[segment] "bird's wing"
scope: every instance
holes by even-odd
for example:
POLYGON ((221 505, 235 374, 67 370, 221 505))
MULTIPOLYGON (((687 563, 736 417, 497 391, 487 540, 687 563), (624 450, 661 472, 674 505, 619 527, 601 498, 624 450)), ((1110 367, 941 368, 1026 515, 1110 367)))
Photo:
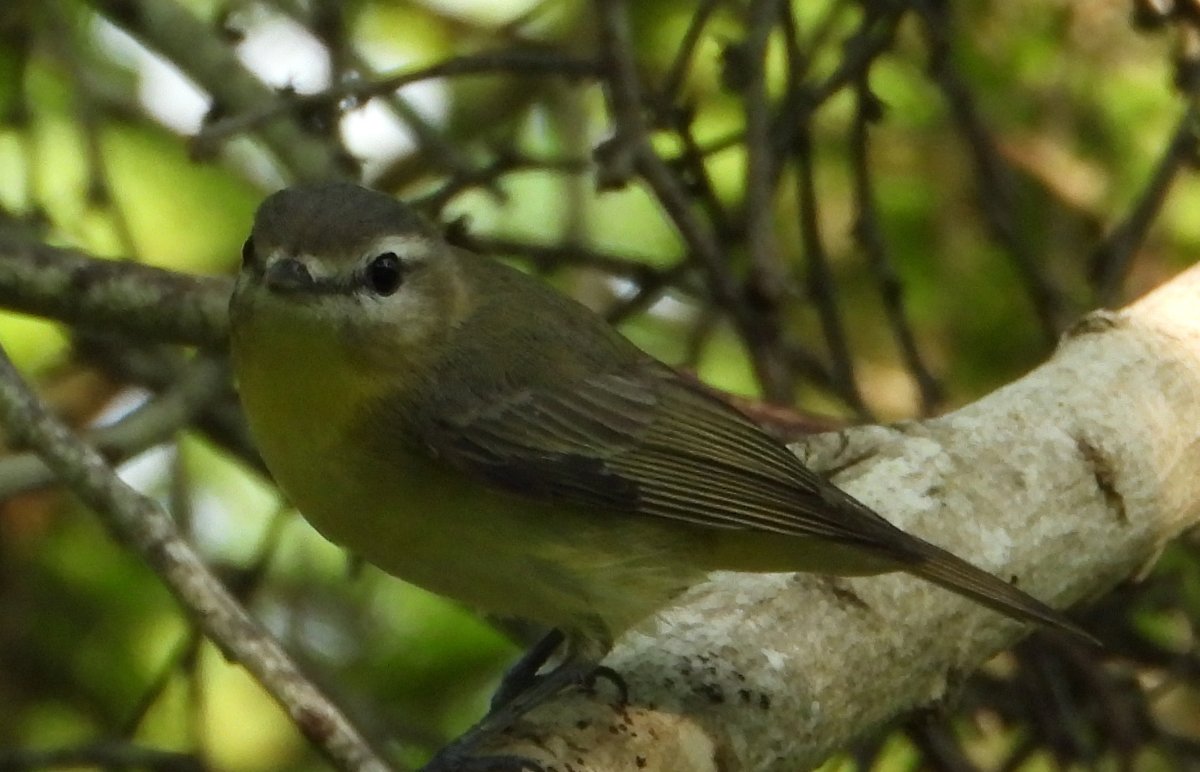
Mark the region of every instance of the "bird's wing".
POLYGON ((897 532, 868 509, 846 512, 846 497, 801 464, 792 453, 731 407, 706 394, 658 363, 645 362, 618 372, 592 376, 563 387, 521 389, 489 401, 485 407, 440 423, 425 435, 428 446, 442 460, 497 487, 537 499, 672 519, 710 528, 749 529, 823 538, 880 548, 897 532))
MULTIPOLYGON (((810 472, 786 449, 733 409, 656 363, 646 363, 615 373, 588 377, 567 387, 532 388, 516 391, 460 418, 442 423, 427 438, 431 450, 472 476, 524 496, 642 516, 660 517, 708 528, 751 530, 812 538, 861 549, 864 555, 873 555, 1010 616, 1049 625, 1087 640, 1096 640, 1060 614, 1019 590, 944 550, 900 531, 862 504, 810 472)), ((868 574, 888 564, 867 562, 868 574)))

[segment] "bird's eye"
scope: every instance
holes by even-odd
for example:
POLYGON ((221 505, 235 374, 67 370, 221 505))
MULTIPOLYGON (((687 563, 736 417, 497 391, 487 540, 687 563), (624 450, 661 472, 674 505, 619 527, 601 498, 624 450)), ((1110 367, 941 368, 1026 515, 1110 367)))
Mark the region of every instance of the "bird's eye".
POLYGON ((243 244, 241 252, 243 267, 248 266, 254 261, 255 256, 255 252, 252 238, 248 238, 243 244))
POLYGON ((404 271, 404 267, 400 259, 395 253, 387 252, 376 257, 372 260, 367 269, 367 279, 370 286, 376 293, 382 296, 387 296, 396 292, 402 284, 404 271))

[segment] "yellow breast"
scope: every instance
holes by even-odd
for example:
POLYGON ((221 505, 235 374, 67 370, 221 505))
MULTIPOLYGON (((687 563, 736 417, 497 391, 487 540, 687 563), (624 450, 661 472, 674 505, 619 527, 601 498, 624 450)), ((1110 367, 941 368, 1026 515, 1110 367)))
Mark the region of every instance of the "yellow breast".
POLYGON ((624 629, 698 578, 699 571, 680 559, 693 546, 676 529, 606 513, 573 510, 513 496, 474 481, 415 448, 398 443, 383 457, 359 436, 364 406, 396 392, 397 385, 354 365, 336 331, 260 318, 239 318, 233 339, 233 357, 249 425, 267 465, 288 498, 320 533, 394 575, 470 605, 498 614, 520 616, 571 629, 587 629, 592 637, 608 637, 624 629))

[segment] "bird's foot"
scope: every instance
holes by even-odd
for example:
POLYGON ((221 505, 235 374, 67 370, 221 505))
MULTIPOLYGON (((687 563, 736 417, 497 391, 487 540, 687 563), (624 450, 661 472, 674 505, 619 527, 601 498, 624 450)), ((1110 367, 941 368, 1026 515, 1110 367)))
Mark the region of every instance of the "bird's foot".
POLYGON ((590 692, 594 692, 597 682, 602 679, 607 681, 616 689, 618 697, 615 705, 626 706, 629 701, 628 685, 623 677, 611 667, 600 665, 595 667, 583 678, 582 685, 590 692))
POLYGON ((509 670, 492 700, 490 712, 468 731, 437 753, 421 772, 545 772, 544 767, 531 759, 509 754, 488 754, 480 751, 501 734, 510 729, 526 714, 566 688, 580 686, 593 690, 598 679, 603 678, 616 685, 622 705, 626 702, 627 691, 624 679, 612 669, 577 659, 570 652, 563 662, 545 674, 537 672, 565 637, 555 631, 537 644, 509 670))

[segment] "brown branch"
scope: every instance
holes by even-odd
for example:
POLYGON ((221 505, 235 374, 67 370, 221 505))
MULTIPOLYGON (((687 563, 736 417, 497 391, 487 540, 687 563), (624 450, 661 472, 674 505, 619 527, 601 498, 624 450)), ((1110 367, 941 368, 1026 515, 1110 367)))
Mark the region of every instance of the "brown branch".
MULTIPOLYGON (((254 109, 272 100, 272 90, 246 69, 227 42, 176 0, 87 0, 111 21, 179 67, 186 75, 213 96, 213 114, 238 113, 254 109)), ((325 137, 313 135, 295 117, 262 126, 258 135, 294 178, 301 180, 324 180, 347 176, 356 171, 352 160, 343 148, 325 137)))
POLYGON ((904 291, 883 236, 870 167, 870 125, 879 115, 882 107, 870 89, 866 75, 856 85, 857 102, 850 140, 850 148, 856 212, 853 230, 879 286, 883 307, 906 367, 917 385, 923 415, 931 415, 944 397, 941 386, 927 367, 921 354, 904 304, 904 291))
POLYGON ((726 252, 712 232, 695 214, 687 192, 669 166, 655 152, 650 143, 642 109, 641 87, 637 76, 625 2, 621 0, 595 0, 607 80, 609 101, 618 134, 609 173, 621 179, 626 166, 644 179, 673 223, 706 277, 709 288, 718 306, 732 318, 749 352, 759 381, 766 394, 783 394, 782 384, 787 382, 787 362, 775 346, 781 334, 768 320, 758 316, 744 301, 743 294, 728 266, 726 252))
MULTIPOLYGON (((858 29, 843 45, 844 53, 836 70, 815 86, 807 86, 796 75, 796 68, 799 58, 794 51, 791 55, 793 72, 788 91, 773 120, 772 145, 777 153, 786 154, 798 132, 804 131, 813 112, 868 70, 875 59, 890 48, 898 25, 908 7, 904 2, 871 3, 858 29)), ((796 47, 794 31, 785 38, 791 46, 796 47)))
POLYGON ((475 188, 484 188, 502 200, 504 195, 499 183, 501 178, 510 173, 534 170, 559 173, 569 175, 582 175, 591 168, 590 161, 573 158, 541 158, 519 153, 502 151, 492 161, 481 167, 466 165, 456 170, 435 190, 423 196, 410 200, 409 204, 427 214, 436 216, 458 195, 475 188))
POLYGON ((681 89, 697 45, 706 24, 722 0, 700 0, 690 19, 679 47, 655 98, 659 106, 658 113, 663 114, 671 111, 681 89))
MULTIPOLYGON (((770 141, 771 122, 766 90, 765 71, 768 38, 778 16, 780 3, 776 0, 753 0, 750 5, 746 41, 740 46, 741 92, 746 120, 745 142, 747 158, 744 192, 744 217, 751 268, 750 283, 762 314, 777 318, 779 303, 785 292, 788 273, 780 261, 774 237, 773 197, 781 165, 770 141)), ((790 377, 779 385, 781 393, 768 396, 782 402, 792 401, 790 377)))
POLYGON ((1120 288, 1127 275, 1132 261, 1159 212, 1176 177, 1189 164, 1195 165, 1198 161, 1197 151, 1200 146, 1200 104, 1194 98, 1186 109, 1144 189, 1126 216, 1093 251, 1089 263, 1091 279, 1101 304, 1108 305, 1116 302, 1120 288))
MULTIPOLYGON (((135 384, 154 392, 165 392, 183 379, 190 360, 184 353, 165 344, 150 346, 134 346, 126 339, 111 335, 80 334, 75 338, 75 350, 81 362, 94 367, 119 382, 135 384)), ((192 420, 192 427, 213 444, 265 478, 270 477, 250 435, 236 394, 229 390, 225 397, 208 402, 192 420)))
POLYGON ((494 236, 477 235, 459 231, 452 234, 452 244, 483 254, 494 255, 514 255, 529 260, 537 270, 544 272, 563 265, 582 266, 593 268, 609 275, 633 280, 639 283, 654 280, 665 271, 636 258, 596 250, 577 245, 541 244, 494 236))
POLYGON ((227 334, 227 305, 232 286, 230 279, 214 277, 193 277, 128 261, 100 260, 71 250, 61 249, 0 234, 0 305, 15 311, 53 318, 72 325, 94 326, 138 339, 167 341, 217 348, 224 348, 227 334))
POLYGON ((977 108, 973 94, 953 63, 951 47, 952 36, 950 10, 945 0, 915 0, 929 50, 929 70, 932 78, 941 90, 970 153, 975 168, 980 208, 991 236, 1008 254, 1025 285, 1046 342, 1053 345, 1074 316, 1062 292, 1054 286, 1021 234, 1015 215, 1015 201, 1010 171, 1002 160, 993 137, 977 108))
POLYGON ((688 191, 703 208, 720 243, 729 244, 735 243, 742 238, 741 226, 733 223, 718 195, 705 161, 705 153, 700 147, 692 130, 694 116, 691 110, 677 110, 673 129, 679 138, 683 148, 679 156, 667 162, 681 176, 688 191))
POLYGON ((594 77, 600 73, 595 61, 572 57, 562 53, 527 48, 487 52, 454 57, 438 63, 414 69, 410 68, 372 81, 346 80, 328 89, 310 94, 294 94, 275 99, 208 125, 196 136, 196 142, 205 145, 220 142, 232 135, 262 126, 277 116, 345 103, 356 105, 376 97, 388 95, 406 85, 433 78, 505 74, 553 76, 571 78, 594 77))
POLYGON ((812 150, 806 135, 793 142, 797 165, 796 182, 801 236, 807 263, 807 275, 806 280, 808 296, 816 309, 830 357, 830 371, 836 393, 861 417, 870 418, 870 412, 859 390, 844 326, 836 299, 836 287, 819 227, 818 198, 814 176, 812 150))
MULTIPOLYGON (((229 393, 229 373, 223 362, 202 358, 190 367, 161 394, 155 396, 115 423, 90 430, 88 440, 107 458, 115 462, 123 461, 154 446, 168 441, 191 422, 214 399, 229 393)), ((0 502, 17 494, 52 484, 57 476, 36 453, 20 453, 0 458, 0 502)))
POLYGON ((242 664, 281 706, 304 735, 340 769, 361 772, 386 772, 389 768, 330 701, 303 676, 277 641, 258 624, 226 589, 179 534, 170 515, 153 499, 143 496, 116 477, 101 455, 51 415, 24 383, 18 371, 0 347, 0 414, 7 433, 37 450, 65 484, 96 512, 113 537, 140 556, 162 581, 205 634, 218 645, 230 660, 242 664))

